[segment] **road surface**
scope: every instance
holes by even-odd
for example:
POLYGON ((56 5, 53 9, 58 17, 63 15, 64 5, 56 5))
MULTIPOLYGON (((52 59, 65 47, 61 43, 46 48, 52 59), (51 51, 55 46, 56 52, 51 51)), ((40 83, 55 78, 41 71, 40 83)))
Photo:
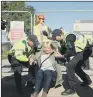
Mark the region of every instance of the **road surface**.
MULTIPOLYGON (((2 69, 1 74, 2 72, 2 77, 1 82, 2 80, 1 87, 1 97, 22 97, 16 93, 15 88, 15 84, 13 78, 13 72, 11 72, 10 66, 8 65, 10 65, 7 59, 5 60, 0 61, 2 62, 2 66, 1 71, 2 69)), ((47 97, 93 97, 93 83, 89 86, 84 88, 79 86, 80 82, 81 81, 77 82, 76 87, 75 85, 76 89, 76 93, 73 95, 65 96, 61 95, 61 92, 65 90, 63 89, 66 88, 66 84, 64 87, 62 86, 58 88, 54 89, 56 88, 51 88, 49 92, 47 97)), ((33 89, 30 87, 25 86, 26 79, 27 81, 29 78, 27 75, 27 73, 28 69, 24 68, 22 73, 23 77, 22 75, 23 83, 24 91, 25 91, 24 95, 21 96, 24 97, 30 97, 31 93, 33 93, 34 89, 33 89)), ((85 70, 85 71, 90 77, 93 82, 93 70, 85 70)), ((67 69, 63 66, 61 66, 64 80, 66 79, 66 74, 65 69, 67 69)), ((92 69, 93 67, 93 58, 90 58, 90 65, 92 69)), ((42 91, 41 91, 39 95, 39 97, 41 97, 42 91)))

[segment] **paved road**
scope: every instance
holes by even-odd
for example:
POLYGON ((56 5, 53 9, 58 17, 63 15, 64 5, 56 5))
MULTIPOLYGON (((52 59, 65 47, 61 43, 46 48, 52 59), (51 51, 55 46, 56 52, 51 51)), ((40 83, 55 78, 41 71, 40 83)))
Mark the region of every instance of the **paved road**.
MULTIPOLYGON (((16 93, 15 88, 15 84, 13 78, 13 72, 9 72, 11 71, 9 64, 10 65, 7 60, 2 60, 2 70, 1 68, 2 72, 2 77, 1 81, 2 81, 1 87, 2 85, 1 90, 1 97, 22 97, 16 93)), ((77 82, 76 86, 75 84, 76 89, 76 93, 74 95, 64 96, 61 95, 61 92, 65 90, 64 89, 63 87, 56 88, 55 90, 55 88, 51 88, 48 94, 48 97, 93 97, 93 83, 89 86, 84 88, 79 86, 80 82, 77 82)), ((24 97, 30 97, 30 94, 33 93, 34 89, 33 89, 30 87, 28 87, 24 86, 25 82, 28 78, 27 73, 28 70, 25 68, 24 68, 22 73, 23 77, 22 75, 24 90, 25 91, 24 95, 21 96, 24 97)), ((89 75, 93 82, 93 71, 89 70, 85 70, 85 72, 89 75)), ((66 67, 62 66, 61 65, 64 81, 66 77, 65 74, 66 76, 65 68, 66 67)), ((93 58, 90 58, 90 65, 92 69, 93 67, 93 58)), ((42 90, 39 95, 39 97, 41 96, 42 90)), ((66 88, 66 84, 64 87, 66 88)))

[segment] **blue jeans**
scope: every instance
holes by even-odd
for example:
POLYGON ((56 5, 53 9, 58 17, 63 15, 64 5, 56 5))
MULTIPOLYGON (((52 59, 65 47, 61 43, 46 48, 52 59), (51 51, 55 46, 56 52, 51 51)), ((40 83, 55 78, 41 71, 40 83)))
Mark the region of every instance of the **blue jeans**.
POLYGON ((48 91, 50 87, 52 79, 53 81, 56 80, 56 72, 51 70, 46 70, 44 71, 40 69, 37 71, 36 77, 35 90, 35 92, 38 92, 38 94, 43 87, 43 91, 45 92, 49 92, 48 91))

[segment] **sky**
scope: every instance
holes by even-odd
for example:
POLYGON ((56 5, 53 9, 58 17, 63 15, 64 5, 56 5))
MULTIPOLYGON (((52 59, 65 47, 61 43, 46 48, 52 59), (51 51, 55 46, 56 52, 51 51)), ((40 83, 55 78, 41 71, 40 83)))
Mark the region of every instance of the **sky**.
POLYGON ((61 2, 63 1, 57 2, 58 1, 54 2, 55 1, 51 2, 48 1, 46 2, 41 1, 43 2, 37 1, 33 2, 29 1, 30 2, 25 2, 26 5, 33 6, 35 8, 37 13, 35 14, 44 14, 45 16, 45 24, 46 24, 53 30, 57 28, 64 27, 65 30, 70 32, 73 31, 73 25, 76 19, 77 20, 93 20, 93 11, 91 12, 86 12, 88 11, 84 12, 60 12, 44 13, 38 13, 39 11, 43 11, 43 12, 47 10, 93 10, 93 2, 87 2, 89 1, 85 2, 78 2, 80 1, 76 2, 71 2, 73 1, 67 2, 61 2))

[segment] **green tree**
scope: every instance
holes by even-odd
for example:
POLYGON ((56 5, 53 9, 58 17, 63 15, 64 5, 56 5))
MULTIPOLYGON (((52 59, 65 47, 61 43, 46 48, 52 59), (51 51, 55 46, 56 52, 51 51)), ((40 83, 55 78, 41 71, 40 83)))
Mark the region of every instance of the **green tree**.
MULTIPOLYGON (((31 28, 30 20, 31 22, 30 18, 30 14, 28 13, 2 13, 2 20, 6 20, 7 22, 7 29, 9 32, 10 26, 10 21, 24 21, 25 33, 28 34, 29 34, 30 30, 31 32, 30 28, 31 28)), ((32 22, 34 22, 33 19, 34 21, 34 17, 35 9, 31 6, 25 6, 25 2, 23 1, 2 1, 1 3, 1 7, 2 9, 0 10, 5 11, 3 10, 8 11, 16 11, 14 10, 19 11, 30 11, 32 14, 32 19, 33 17, 32 22)))

